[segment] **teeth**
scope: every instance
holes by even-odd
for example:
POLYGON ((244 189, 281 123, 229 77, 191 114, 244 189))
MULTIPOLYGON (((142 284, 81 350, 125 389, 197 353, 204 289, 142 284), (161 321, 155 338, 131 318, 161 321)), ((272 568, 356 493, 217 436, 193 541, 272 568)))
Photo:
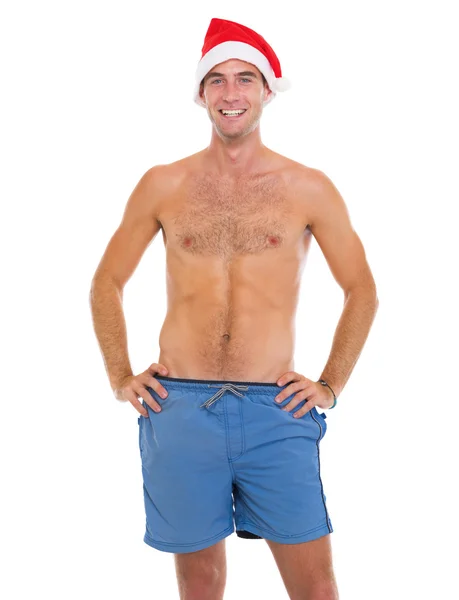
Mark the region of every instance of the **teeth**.
POLYGON ((246 111, 244 110, 224 110, 220 111, 225 115, 232 116, 239 115, 237 114, 241 114, 246 111))

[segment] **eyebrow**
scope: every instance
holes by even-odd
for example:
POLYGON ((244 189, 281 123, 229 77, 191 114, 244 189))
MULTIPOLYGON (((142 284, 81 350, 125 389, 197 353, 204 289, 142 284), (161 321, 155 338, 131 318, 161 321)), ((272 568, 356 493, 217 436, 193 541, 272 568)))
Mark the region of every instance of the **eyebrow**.
MULTIPOLYGON (((238 76, 250 76, 255 78, 259 78, 258 77, 256 73, 251 71, 245 71, 235 74, 238 76)), ((212 77, 222 77, 226 76, 222 73, 216 72, 211 72, 206 75, 205 79, 208 79, 212 77)))

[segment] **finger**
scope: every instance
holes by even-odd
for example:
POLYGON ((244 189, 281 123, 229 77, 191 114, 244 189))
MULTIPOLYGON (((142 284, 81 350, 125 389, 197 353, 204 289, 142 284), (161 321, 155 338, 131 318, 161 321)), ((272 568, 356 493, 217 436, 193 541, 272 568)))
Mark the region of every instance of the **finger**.
POLYGON ((293 417, 297 418, 301 418, 302 417, 306 414, 311 411, 311 409, 315 406, 309 401, 307 401, 302 408, 293 413, 293 417))
POLYGON ((307 398, 307 394, 303 389, 302 391, 296 394, 288 404, 283 407, 282 406, 282 410, 290 412, 290 411, 296 407, 299 403, 307 398))
POLYGON ((293 371, 290 371, 281 376, 276 383, 280 386, 287 384, 290 381, 298 381, 304 379, 305 379, 302 375, 293 371))
POLYGON ((299 404, 302 400, 306 400, 306 401, 302 407, 291 414, 296 418, 299 418, 303 416, 309 412, 313 407, 314 406, 311 400, 306 398, 302 397, 298 403, 299 404))
POLYGON ((286 384, 293 379, 293 378, 295 374, 294 372, 286 372, 288 373, 284 373, 277 381, 277 385, 282 386, 286 384))
POLYGON ((167 391, 160 383, 157 379, 151 376, 148 376, 145 381, 146 386, 147 385, 155 391, 164 399, 168 396, 168 392, 167 391))
POLYGON ((146 404, 152 408, 156 412, 161 412, 161 406, 156 402, 152 396, 144 386, 139 383, 134 383, 132 387, 133 387, 135 393, 142 397, 146 404))
POLYGON ((166 375, 168 371, 166 367, 164 365, 157 363, 153 363, 148 369, 152 374, 159 373, 163 375, 166 375))
POLYGON ((304 382, 300 381, 299 382, 291 383, 293 384, 289 385, 285 388, 275 397, 275 401, 279 403, 280 403, 297 391, 305 389, 304 382))
POLYGON ((127 399, 140 414, 145 417, 148 417, 148 412, 139 401, 136 394, 133 390, 128 390, 124 393, 127 399))

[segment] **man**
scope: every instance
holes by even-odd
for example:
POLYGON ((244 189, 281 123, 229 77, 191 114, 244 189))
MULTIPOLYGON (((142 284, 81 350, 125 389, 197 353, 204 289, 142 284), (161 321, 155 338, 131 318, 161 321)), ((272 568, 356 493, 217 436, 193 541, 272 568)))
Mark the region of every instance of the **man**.
POLYGON ((177 162, 152 167, 144 174, 128 200, 121 224, 110 241, 92 281, 91 300, 95 329, 115 398, 129 402, 141 415, 138 419, 146 517, 145 542, 154 548, 174 554, 180 599, 222 599, 226 580, 225 538, 236 530, 238 537, 266 539, 291 599, 338 599, 329 538, 332 528, 320 474, 319 445, 327 429, 323 410, 334 407, 365 343, 378 306, 376 288, 361 241, 353 229, 345 203, 330 179, 322 172, 288 159, 262 145, 259 124, 264 106, 288 86, 273 49, 255 31, 231 21, 211 19, 197 73, 194 101, 205 107, 212 124, 212 138, 209 147, 177 162), (294 371, 294 323, 300 279, 313 235, 316 239, 346 299, 329 358, 317 382, 294 371), (160 360, 136 376, 130 366, 122 304, 122 291, 145 251, 161 229, 166 250, 168 310, 159 338, 160 360))

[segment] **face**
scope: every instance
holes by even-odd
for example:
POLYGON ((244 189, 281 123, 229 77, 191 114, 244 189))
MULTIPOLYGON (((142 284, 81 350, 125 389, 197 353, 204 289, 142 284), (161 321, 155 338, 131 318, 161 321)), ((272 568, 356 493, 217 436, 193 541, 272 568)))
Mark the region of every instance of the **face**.
POLYGON ((267 85, 264 85, 261 72, 253 64, 236 59, 231 59, 214 66, 204 79, 204 83, 200 88, 200 96, 206 104, 209 117, 220 138, 233 139, 242 137, 250 133, 257 127, 263 111, 263 104, 272 93, 267 85), (229 110, 234 110, 238 113, 226 114, 223 113, 229 110))

